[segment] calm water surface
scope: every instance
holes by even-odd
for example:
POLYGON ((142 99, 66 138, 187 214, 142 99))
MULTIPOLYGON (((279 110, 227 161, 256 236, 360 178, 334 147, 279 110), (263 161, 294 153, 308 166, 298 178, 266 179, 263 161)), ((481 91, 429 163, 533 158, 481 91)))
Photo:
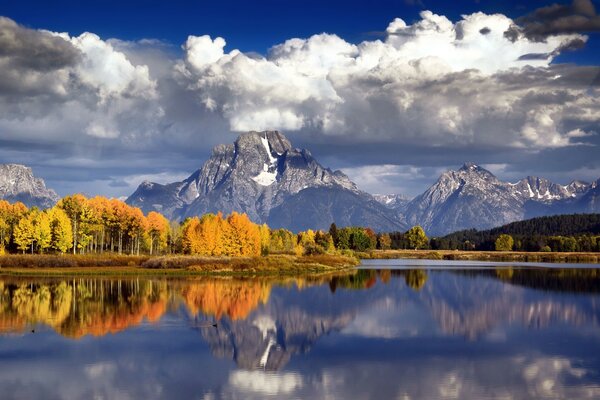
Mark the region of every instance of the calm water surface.
POLYGON ((232 398, 447 399, 600 399, 600 271, 592 267, 577 269, 526 267, 500 263, 483 266, 420 261, 374 260, 354 274, 308 279, 261 279, 193 278, 187 279, 33 278, 0 276, 0 399, 91 399, 232 398))

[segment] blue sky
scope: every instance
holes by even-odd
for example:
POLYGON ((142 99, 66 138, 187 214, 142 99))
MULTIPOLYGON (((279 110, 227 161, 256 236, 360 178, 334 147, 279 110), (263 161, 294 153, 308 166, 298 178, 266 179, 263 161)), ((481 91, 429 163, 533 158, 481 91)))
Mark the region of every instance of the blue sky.
MULTIPOLYGON (((348 41, 355 43, 379 37, 386 26, 395 17, 400 17, 409 22, 417 20, 421 10, 430 9, 453 20, 460 19, 461 15, 476 12, 501 13, 514 19, 552 2, 537 0, 531 1, 440 1, 424 0, 323 1, 315 0, 293 1, 280 0, 236 1, 227 0, 216 2, 171 0, 88 1, 66 0, 44 1, 9 1, 0 6, 0 14, 11 18, 29 27, 78 34, 88 31, 93 32, 104 38, 118 38, 126 40, 138 40, 146 38, 162 39, 176 45, 183 43, 189 34, 219 36, 227 39, 229 49, 234 47, 246 52, 252 51, 264 54, 272 46, 292 37, 304 38, 324 32, 337 34, 348 41)), ((595 33, 584 50, 563 55, 556 61, 596 64, 600 61, 600 41, 595 33)))
POLYGON ((600 177, 597 147, 600 143, 600 105, 598 101, 600 78, 600 22, 598 1, 457 1, 399 0, 375 1, 141 1, 6 1, 0 3, 0 33, 10 33, 0 38, 0 63, 5 73, 0 79, 0 162, 27 163, 62 195, 76 191, 114 196, 128 196, 143 179, 165 182, 185 177, 200 166, 215 144, 232 142, 238 133, 247 130, 280 129, 298 146, 307 147, 324 165, 342 169, 366 191, 418 194, 442 172, 470 160, 487 166, 502 178, 513 181, 528 174, 547 177, 563 184, 574 178, 590 180, 600 177), (517 24, 518 38, 508 40, 509 24, 517 24), (474 29, 464 41, 461 31, 474 29))

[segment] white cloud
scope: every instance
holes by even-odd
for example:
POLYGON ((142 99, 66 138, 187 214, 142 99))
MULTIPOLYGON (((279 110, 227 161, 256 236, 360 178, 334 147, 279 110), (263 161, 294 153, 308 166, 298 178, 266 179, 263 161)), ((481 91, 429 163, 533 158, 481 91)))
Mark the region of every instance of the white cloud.
MULTIPOLYGON (((111 172, 88 171, 104 181, 168 169, 193 171, 209 153, 210 146, 234 140, 229 131, 277 129, 304 136, 304 144, 332 167, 350 166, 361 188, 374 192, 393 191, 414 194, 435 176, 434 167, 412 179, 408 167, 391 164, 454 166, 474 154, 483 154, 481 162, 525 162, 533 153, 570 146, 569 154, 581 153, 568 159, 572 171, 585 164, 591 169, 582 178, 590 179, 597 166, 591 145, 598 142, 600 111, 600 90, 593 84, 599 72, 593 67, 551 64, 554 57, 572 41, 587 39, 580 35, 550 35, 545 42, 530 41, 521 33, 514 42, 504 37, 504 30, 514 22, 502 15, 470 14, 457 21, 425 11, 420 20, 410 25, 398 18, 389 23, 386 39, 351 43, 333 34, 324 33, 303 39, 293 38, 273 46, 265 57, 226 49, 225 39, 191 35, 183 46, 183 56, 171 45, 151 39, 134 42, 103 38, 88 32, 76 36, 26 28, 5 17, 0 19, 0 130, 4 146, 0 155, 8 162, 36 162, 41 167, 79 156, 105 164, 110 159, 111 172), (344 152, 332 146, 319 153, 325 142, 343 146, 344 152)), ((544 176, 543 165, 531 172, 544 176)))
POLYGON ((253 392, 271 396, 280 395, 289 395, 303 386, 302 376, 296 373, 270 373, 258 370, 252 371, 237 370, 232 372, 229 377, 229 384, 234 388, 243 392, 253 392))
POLYGON ((563 147, 572 144, 574 129, 565 129, 563 122, 567 113, 575 110, 577 120, 598 112, 598 101, 585 94, 586 88, 573 90, 570 102, 524 104, 524 98, 532 92, 539 96, 555 93, 563 76, 543 75, 555 55, 573 41, 585 41, 587 37, 576 34, 551 36, 544 42, 531 41, 522 35, 511 42, 504 34, 514 23, 510 18, 499 14, 474 13, 455 23, 440 15, 424 10, 419 21, 411 25, 398 18, 388 25, 386 41, 375 40, 353 45, 334 35, 322 34, 305 39, 291 39, 273 47, 266 58, 249 57, 237 50, 225 53, 225 39, 190 36, 184 46, 185 59, 176 66, 177 78, 197 95, 208 110, 222 113, 234 131, 270 129, 298 130, 305 129, 320 131, 324 133, 399 139, 409 142, 428 141, 433 145, 456 144, 460 145, 481 144, 523 148, 563 147), (533 68, 542 68, 536 81, 514 84, 533 68))
POLYGON ((521 37, 513 43, 503 35, 513 23, 512 19, 500 14, 488 15, 480 12, 463 16, 462 20, 454 24, 444 16, 434 14, 430 11, 423 11, 419 22, 408 26, 400 19, 395 20, 387 27, 388 38, 386 42, 398 51, 398 57, 408 62, 429 57, 439 60, 452 71, 461 71, 467 69, 476 69, 486 74, 490 74, 511 68, 518 68, 527 65, 537 67, 548 66, 552 59, 552 53, 558 49, 576 39, 584 39, 580 34, 552 36, 545 42, 535 42, 521 37), (531 54, 549 54, 547 58, 520 58, 531 54))
POLYGON ((151 98, 156 97, 156 82, 150 78, 148 67, 144 65, 133 66, 123 53, 115 50, 111 44, 101 39, 93 33, 86 32, 77 37, 70 37, 66 34, 56 34, 70 42, 83 53, 83 59, 77 65, 75 69, 80 81, 98 90, 101 102, 107 101, 108 97, 121 95, 135 97, 142 96, 151 98))
POLYGON ((439 176, 444 170, 444 168, 422 168, 406 165, 381 164, 383 165, 369 165, 354 167, 343 168, 342 170, 360 189, 370 193, 380 193, 383 187, 386 194, 391 193, 409 195, 415 194, 409 188, 413 182, 419 182, 419 187, 423 186, 420 181, 429 180, 431 176, 439 176))

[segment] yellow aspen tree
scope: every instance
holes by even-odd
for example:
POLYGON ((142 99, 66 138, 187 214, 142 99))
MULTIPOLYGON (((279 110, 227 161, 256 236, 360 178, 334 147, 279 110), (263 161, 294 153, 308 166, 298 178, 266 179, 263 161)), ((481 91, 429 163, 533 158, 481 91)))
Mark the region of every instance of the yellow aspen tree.
POLYGON ((262 224, 259 228, 260 235, 261 239, 261 254, 266 255, 267 253, 268 255, 271 238, 271 231, 267 224, 262 224))
POLYGON ((261 254, 261 239, 259 227, 250 220, 246 214, 242 213, 232 212, 227 219, 232 231, 232 239, 234 244, 232 247, 232 256, 257 256, 261 254))
POLYGON ((200 222, 198 217, 193 217, 185 220, 182 226, 182 246, 185 253, 194 254, 198 254, 198 246, 197 248, 198 240, 198 229, 200 222))
POLYGON ((58 202, 57 206, 65 211, 70 219, 72 224, 73 240, 73 245, 72 247, 74 255, 78 247, 79 238, 80 234, 81 216, 83 212, 85 204, 87 200, 86 197, 81 194, 76 194, 65 197, 58 202))
POLYGON ((67 214, 61 208, 54 207, 49 212, 50 218, 51 238, 50 247, 55 250, 63 254, 71 248, 73 241, 72 226, 67 214))
POLYGON ((35 240, 35 228, 33 224, 32 219, 28 216, 23 216, 14 227, 14 240, 17 245, 18 249, 23 251, 24 254, 29 248, 33 253, 33 244, 35 240))
POLYGON ((12 208, 11 204, 4 200, 0 200, 0 247, 2 247, 10 241, 9 226, 9 220, 12 208))
POLYGON ((39 212, 34 214, 33 222, 35 235, 35 241, 38 248, 39 252, 43 253, 43 252, 50 247, 51 239, 51 234, 50 219, 48 214, 45 210, 44 212, 39 212))

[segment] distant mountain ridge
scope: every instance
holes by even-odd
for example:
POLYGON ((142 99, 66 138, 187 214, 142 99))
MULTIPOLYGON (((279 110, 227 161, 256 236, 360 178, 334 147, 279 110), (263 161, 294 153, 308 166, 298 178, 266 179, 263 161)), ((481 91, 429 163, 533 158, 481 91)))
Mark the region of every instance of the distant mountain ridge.
POLYGON ((233 144, 219 145, 214 148, 210 157, 201 168, 184 181, 163 185, 144 181, 127 200, 128 204, 139 207, 145 212, 155 210, 174 220, 210 212, 228 213, 235 211, 247 213, 252 220, 258 223, 267 223, 273 227, 284 227, 295 231, 309 228, 316 229, 326 229, 333 222, 343 225, 359 225, 370 226, 378 230, 397 230, 406 228, 396 213, 377 202, 372 196, 362 191, 343 173, 325 168, 314 159, 308 150, 294 148, 284 135, 276 131, 242 133, 233 144))
POLYGON ((590 183, 576 180, 567 185, 560 185, 543 178, 528 176, 515 183, 501 181, 489 171, 473 163, 466 163, 458 170, 445 171, 436 182, 422 194, 410 201, 399 210, 408 225, 421 225, 429 235, 441 235, 465 229, 487 229, 508 223, 538 216, 577 213, 591 213, 600 211, 600 180, 590 183))
MULTIPOLYGON (((445 171, 434 184, 423 193, 411 200, 401 195, 371 195, 361 191, 344 173, 325 168, 314 159, 308 150, 294 148, 284 135, 276 131, 242 133, 233 144, 215 146, 208 160, 185 180, 166 184, 143 182, 126 201, 130 204, 141 208, 144 212, 157 211, 172 219, 180 219, 209 212, 245 212, 257 223, 267 223, 274 228, 282 227, 296 231, 308 229, 327 229, 333 221, 340 226, 367 226, 379 231, 402 231, 413 225, 421 225, 430 236, 439 236, 466 229, 483 230, 534 217, 565 214, 600 212, 600 179, 590 183, 575 180, 564 186, 539 177, 529 176, 514 183, 504 182, 483 167, 467 162, 460 169, 445 171)), ((0 164, 0 198, 13 202, 20 201, 30 207, 49 208, 60 199, 55 191, 46 187, 44 180, 34 176, 31 168, 17 164, 0 164)))
POLYGON ((31 168, 18 164, 0 164, 0 198, 12 202, 20 201, 29 207, 35 206, 41 208, 46 208, 51 207, 60 199, 55 191, 47 188, 43 179, 34 176, 31 168))
POLYGON ((413 225, 421 225, 431 237, 465 229, 485 229, 537 216, 599 211, 600 181, 589 183, 576 180, 567 185, 560 185, 541 177, 529 176, 515 183, 502 181, 489 171, 473 163, 465 163, 460 169, 445 171, 434 184, 423 193, 411 200, 401 195, 371 195, 361 191, 344 173, 325 168, 314 159, 308 149, 295 149, 284 135, 276 131, 242 133, 233 144, 217 145, 202 167, 185 180, 164 185, 144 181, 127 200, 128 204, 139 207, 145 212, 156 210, 173 219, 180 219, 209 212, 245 212, 256 222, 293 230, 326 229, 333 221, 340 226, 355 225, 368 226, 378 231, 404 230, 413 225))

